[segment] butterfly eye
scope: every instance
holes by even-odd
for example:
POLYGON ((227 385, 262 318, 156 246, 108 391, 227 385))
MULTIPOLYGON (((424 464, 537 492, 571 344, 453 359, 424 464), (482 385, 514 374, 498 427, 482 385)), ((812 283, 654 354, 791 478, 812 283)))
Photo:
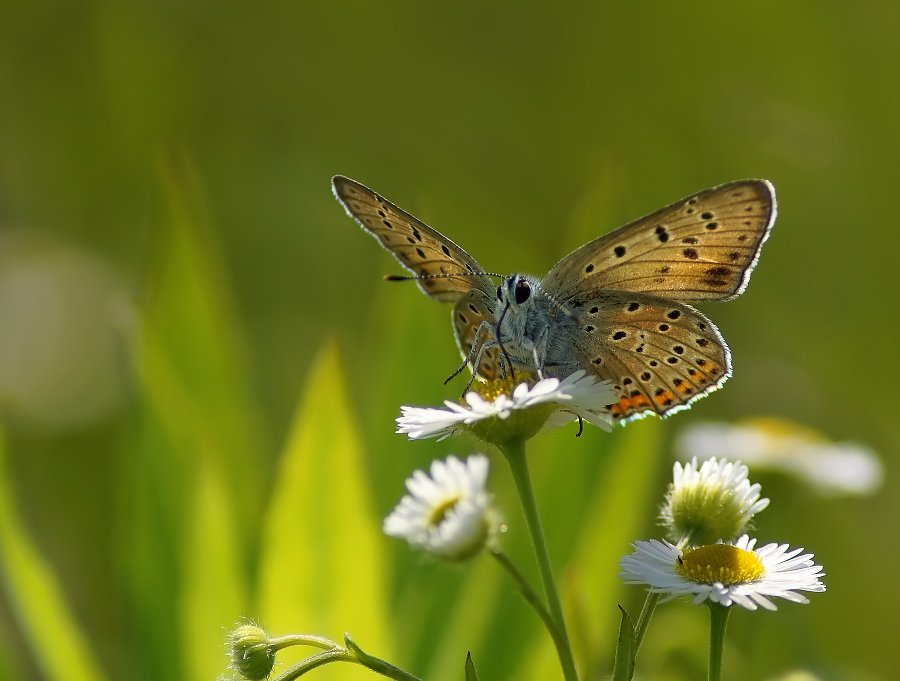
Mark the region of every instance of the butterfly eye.
POLYGON ((530 285, 524 279, 520 279, 517 283, 515 289, 515 295, 516 303, 520 305, 526 302, 530 296, 531 290, 530 285))
POLYGON ((498 300, 502 302, 502 288, 498 286, 497 291, 497 296, 498 300))

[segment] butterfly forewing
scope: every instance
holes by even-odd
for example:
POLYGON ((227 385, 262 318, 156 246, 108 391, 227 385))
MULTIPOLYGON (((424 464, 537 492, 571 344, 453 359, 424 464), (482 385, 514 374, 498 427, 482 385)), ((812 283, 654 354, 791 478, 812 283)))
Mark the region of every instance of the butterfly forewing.
POLYGON ((620 400, 610 408, 615 418, 624 420, 649 413, 664 415, 674 412, 720 386, 731 373, 730 356, 725 342, 712 322, 689 305, 644 294, 602 291, 587 299, 575 298, 573 344, 578 364, 601 378, 611 380, 620 400))
POLYGON ((476 260, 449 239, 363 185, 344 176, 335 176, 332 181, 334 193, 350 216, 392 253, 405 268, 420 278, 416 281, 423 292, 440 301, 455 301, 474 288, 492 296, 492 285, 489 276, 472 276, 484 272, 476 260))
POLYGON ((769 233, 776 214, 774 188, 766 180, 744 180, 726 184, 694 194, 586 244, 561 260, 542 281, 546 289, 557 292, 561 303, 574 296, 601 289, 640 292, 682 301, 727 300, 740 295, 746 286, 762 245, 769 233))

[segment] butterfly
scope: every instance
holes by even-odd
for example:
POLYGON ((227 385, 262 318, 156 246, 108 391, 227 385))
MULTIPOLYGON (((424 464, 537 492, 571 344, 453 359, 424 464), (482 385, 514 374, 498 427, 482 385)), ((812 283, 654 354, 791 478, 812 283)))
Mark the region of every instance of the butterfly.
POLYGON ((504 277, 486 272, 474 258, 448 238, 362 184, 340 175, 332 179, 334 194, 349 214, 413 275, 388 279, 413 279, 424 293, 438 301, 454 303, 452 321, 457 343, 474 376, 490 379, 519 371, 539 376, 563 378, 580 369, 612 383, 619 401, 609 407, 615 419, 624 422, 650 414, 670 416, 720 387, 732 374, 730 349, 716 326, 690 303, 731 300, 743 293, 778 212, 773 185, 764 179, 738 180, 693 194, 591 241, 560 260, 542 280, 522 273, 504 277), (495 291, 492 277, 501 278, 495 291))

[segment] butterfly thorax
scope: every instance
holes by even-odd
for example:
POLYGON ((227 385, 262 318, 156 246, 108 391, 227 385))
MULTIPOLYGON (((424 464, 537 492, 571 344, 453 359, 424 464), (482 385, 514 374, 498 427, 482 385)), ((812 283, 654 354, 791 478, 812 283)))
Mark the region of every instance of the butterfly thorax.
POLYGON ((576 323, 574 315, 545 291, 542 287, 539 279, 529 275, 515 274, 506 278, 498 288, 495 315, 497 322, 496 334, 503 351, 503 360, 512 364, 513 369, 539 375, 547 373, 554 375, 561 373, 558 366, 547 367, 547 357, 559 356, 559 340, 566 337, 565 328, 576 323))

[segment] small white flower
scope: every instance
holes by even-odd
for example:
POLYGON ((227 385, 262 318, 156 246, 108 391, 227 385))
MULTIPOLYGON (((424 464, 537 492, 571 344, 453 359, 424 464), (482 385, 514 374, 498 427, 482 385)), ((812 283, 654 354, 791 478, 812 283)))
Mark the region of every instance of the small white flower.
POLYGON ((660 512, 660 519, 669 538, 680 545, 687 543, 700 544, 732 539, 742 534, 748 527, 754 515, 767 507, 770 501, 766 498, 760 498, 761 486, 756 484, 751 485, 748 479, 748 468, 739 461, 733 462, 713 457, 699 465, 696 456, 686 465, 676 462, 673 467, 673 481, 670 485, 660 512))
POLYGON ((681 433, 676 443, 676 452, 681 459, 694 455, 703 457, 712 455, 738 457, 755 468, 775 470, 792 475, 805 481, 822 495, 869 495, 880 487, 884 474, 882 463, 872 449, 850 442, 835 443, 811 429, 781 419, 767 418, 746 421, 736 425, 713 423, 701 423, 688 428, 681 433))
POLYGON ((524 437, 530 437, 544 427, 554 427, 579 417, 607 431, 611 430, 613 421, 606 406, 616 402, 616 395, 607 381, 601 381, 582 370, 578 370, 564 379, 546 378, 529 387, 528 383, 519 383, 512 391, 509 381, 493 381, 480 387, 480 392, 470 392, 465 395, 466 406, 445 400, 445 409, 401 406, 402 415, 397 419, 398 433, 408 434, 411 439, 438 438, 443 440, 463 428, 473 429, 478 435, 493 442, 497 439, 489 437, 491 426, 510 421, 511 416, 523 416, 522 422, 516 421, 501 429, 501 436, 521 428, 524 437))
POLYGON ((756 540, 744 535, 735 542, 700 546, 683 552, 667 541, 639 541, 634 544, 635 552, 621 559, 622 579, 627 583, 648 585, 651 592, 665 594, 662 600, 667 601, 680 596, 691 596, 694 604, 710 601, 726 606, 736 604, 754 611, 759 607, 776 611, 776 605, 769 599, 776 597, 803 604, 810 602, 798 591, 825 592, 825 585, 818 579, 824 576, 821 566, 813 563, 813 554, 801 554, 802 548, 789 549, 787 544, 770 544, 754 550, 756 540))
POLYGON ((407 539, 412 546, 445 560, 458 561, 467 559, 479 551, 493 537, 499 526, 499 519, 491 504, 492 497, 486 490, 489 462, 486 456, 476 453, 463 462, 452 456, 443 461, 432 461, 430 476, 417 469, 405 483, 409 493, 405 495, 384 522, 383 529, 387 535, 407 539))

